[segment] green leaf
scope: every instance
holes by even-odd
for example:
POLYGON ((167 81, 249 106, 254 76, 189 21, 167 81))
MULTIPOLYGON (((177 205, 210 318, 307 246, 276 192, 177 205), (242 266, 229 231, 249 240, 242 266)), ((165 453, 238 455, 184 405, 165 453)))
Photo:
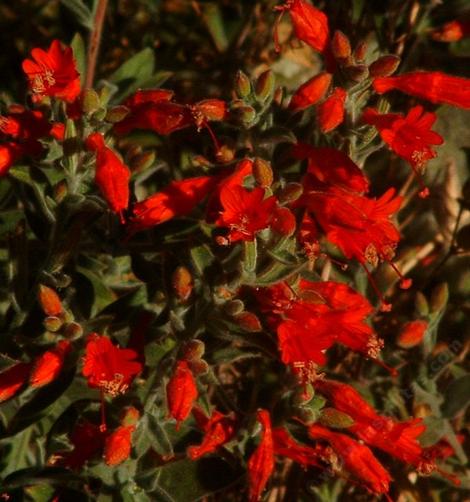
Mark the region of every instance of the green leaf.
POLYGON ((116 300, 116 295, 105 285, 102 277, 96 273, 83 267, 77 266, 76 270, 89 281, 93 289, 94 298, 91 307, 91 316, 94 317, 99 312, 116 300))
POLYGON ((245 273, 248 277, 252 276, 256 270, 257 252, 257 242, 254 238, 253 241, 245 241, 244 244, 243 262, 242 266, 245 273))
POLYGON ((80 34, 76 33, 73 38, 70 45, 73 51, 74 58, 76 62, 77 69, 78 73, 79 71, 81 84, 83 87, 85 81, 86 73, 86 50, 84 41, 80 34))
POLYGON ((291 276, 295 274, 300 272, 306 265, 306 263, 302 263, 296 266, 289 265, 285 265, 280 263, 274 263, 267 268, 259 275, 256 278, 251 285, 258 286, 269 286, 276 283, 287 279, 291 276))
POLYGON ((442 409, 443 416, 449 418, 453 418, 470 404, 470 373, 453 381, 446 389, 442 409))
POLYGON ((225 52, 228 47, 229 43, 225 29, 224 21, 222 15, 220 7, 216 3, 202 4, 203 14, 203 20, 206 25, 209 32, 218 51, 222 53, 225 52))
POLYGON ((86 28, 90 30, 93 28, 93 17, 92 13, 86 4, 81 0, 60 0, 62 4, 72 12, 76 17, 77 22, 86 28))
POLYGON ((109 79, 112 83, 116 84, 119 88, 118 94, 114 96, 114 101, 119 102, 140 87, 153 75, 155 66, 155 59, 153 50, 147 47, 135 55, 125 62, 113 73, 109 79))
POLYGON ((200 276, 204 276, 205 271, 214 263, 215 257, 208 245, 203 245, 192 248, 190 252, 193 263, 196 270, 200 276))

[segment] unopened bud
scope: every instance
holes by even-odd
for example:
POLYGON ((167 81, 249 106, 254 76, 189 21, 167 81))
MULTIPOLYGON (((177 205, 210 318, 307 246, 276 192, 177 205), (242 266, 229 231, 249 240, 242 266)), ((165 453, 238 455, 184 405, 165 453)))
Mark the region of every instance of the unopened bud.
POLYGON ((76 322, 68 322, 66 326, 64 332, 64 336, 65 336, 69 339, 75 339, 80 338, 83 334, 83 327, 79 324, 76 322))
POLYGON ((250 126, 254 124, 257 118, 257 114, 254 108, 250 106, 246 106, 239 108, 237 111, 243 124, 246 126, 250 126))
POLYGON ((313 398, 315 394, 314 389, 311 384, 307 384, 304 386, 298 387, 292 398, 292 402, 294 406, 301 406, 307 404, 313 398))
POLYGON ((48 316, 57 316, 63 313, 63 309, 62 304, 60 299, 57 293, 52 289, 46 286, 41 284, 38 291, 39 301, 44 312, 48 316))
POLYGON ((251 93, 251 83, 249 78, 246 74, 241 71, 239 71, 236 76, 235 83, 235 89, 237 94, 240 98, 244 98, 248 97, 251 93))
POLYGON ((256 82, 255 90, 257 99, 262 102, 266 101, 273 96, 274 91, 275 87, 275 78, 271 70, 267 70, 261 74, 258 78, 256 82))
POLYGON ((190 296, 192 292, 193 288, 193 279, 191 274, 189 270, 183 266, 179 266, 175 271, 172 278, 172 285, 175 292, 178 298, 183 302, 187 300, 190 296))
POLYGON ((207 362, 205 360, 201 359, 195 359, 188 362, 189 367, 195 376, 198 376, 206 374, 209 370, 209 366, 207 362))
POLYGON ((260 332, 262 329, 261 323, 256 315, 250 312, 244 312, 233 316, 234 321, 244 330, 250 332, 260 332))
POLYGON ((277 195, 278 199, 281 204, 295 201, 301 196, 303 192, 303 188, 301 184, 295 182, 287 183, 285 187, 279 191, 277 195))
POLYGON ((369 67, 369 73, 371 77, 386 77, 392 75, 397 69, 401 61, 399 57, 394 55, 386 55, 381 57, 372 63, 369 67))
POLYGON ((200 359, 204 355, 205 349, 205 345, 202 341, 197 339, 193 339, 185 344, 182 351, 183 357, 187 361, 196 359, 200 359))
POLYGON ((363 62, 365 59, 367 51, 367 44, 364 42, 360 42, 356 47, 354 51, 354 60, 357 62, 363 62))
POLYGON ((350 42, 347 36, 341 31, 337 30, 334 34, 331 42, 331 46, 332 52, 335 58, 339 60, 345 60, 351 56, 351 47, 350 42))
POLYGON ((400 347, 405 348, 411 348, 419 345, 422 341, 428 327, 428 322, 421 320, 416 320, 406 323, 403 328, 403 329, 399 335, 397 342, 400 347))
POLYGON ((94 89, 86 89, 83 93, 81 104, 82 106, 82 111, 86 114, 91 114, 100 108, 101 105, 99 96, 94 89))
POLYGON ((43 324, 47 331, 49 331, 54 333, 59 331, 63 325, 63 320, 58 317, 54 316, 49 316, 44 319, 43 324))
POLYGON ((263 188, 266 188, 271 186, 273 182, 273 171, 270 162, 267 161, 261 158, 257 157, 254 161, 253 166, 253 175, 255 180, 257 184, 263 188))
POLYGON ((235 155, 235 151, 227 145, 223 145, 217 150, 216 154, 216 158, 217 162, 222 163, 226 163, 230 162, 234 159, 235 155))
POLYGON ((140 417, 140 412, 134 407, 132 406, 126 409, 125 409, 121 415, 121 425, 129 427, 130 426, 135 426, 137 423, 140 417))
POLYGON ((106 121, 112 123, 116 123, 121 121, 128 115, 130 111, 128 107, 121 105, 119 105, 109 109, 108 108, 105 118, 106 121))
POLYGON ((241 300, 237 299, 235 299, 225 304, 223 308, 226 313, 231 316, 234 316, 243 312, 244 308, 244 304, 241 300))
POLYGON ((347 77, 354 82, 358 83, 364 81, 369 75, 369 71, 367 66, 362 64, 354 65, 344 67, 344 71, 347 77))
POLYGON ((353 425, 355 422, 349 415, 334 408, 327 408, 322 409, 319 419, 320 423, 328 427, 339 428, 347 428, 353 425))

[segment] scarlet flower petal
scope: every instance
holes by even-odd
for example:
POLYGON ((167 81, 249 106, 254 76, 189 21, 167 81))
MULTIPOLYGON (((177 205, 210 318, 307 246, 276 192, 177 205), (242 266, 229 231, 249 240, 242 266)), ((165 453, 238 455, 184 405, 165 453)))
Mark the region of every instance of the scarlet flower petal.
POLYGON ((29 363, 17 363, 0 373, 0 403, 9 399, 15 395, 21 388, 25 384, 29 374, 31 366, 29 363))
POLYGON ((470 79, 448 75, 441 72, 433 72, 417 71, 396 76, 377 78, 373 80, 373 87, 378 94, 383 94, 392 90, 398 90, 406 94, 438 104, 443 103, 466 109, 470 109, 470 79))
POLYGON ((290 102, 290 108, 296 111, 305 109, 319 102, 325 95, 332 81, 332 74, 324 72, 317 75, 299 87, 293 96, 290 102))
POLYGON ((399 335, 397 342, 400 347, 405 348, 410 348, 419 345, 422 341, 428 327, 428 322, 421 320, 417 320, 406 323, 399 335))
POLYGON ((344 119, 344 107, 347 95, 346 91, 338 86, 325 101, 318 106, 318 120, 320 128, 324 133, 330 132, 342 123, 344 119))
POLYGON ((186 360, 179 360, 176 365, 174 372, 166 387, 168 408, 171 417, 177 421, 177 426, 188 417, 198 396, 198 392, 196 382, 186 360))
POLYGON ((110 466, 115 466, 125 461, 130 456, 132 444, 131 443, 132 432, 135 430, 135 426, 121 426, 106 437, 104 449, 104 453, 105 463, 110 466))
POLYGON ((45 352, 35 360, 30 377, 30 382, 32 387, 41 387, 48 384, 57 379, 63 367, 65 357, 71 348, 70 341, 63 340, 58 343, 56 347, 45 352))
POLYGON ((303 41, 315 50, 319 52, 324 52, 327 46, 329 38, 329 29, 327 16, 320 10, 308 3, 302 0, 294 0, 289 10, 296 37, 303 41))

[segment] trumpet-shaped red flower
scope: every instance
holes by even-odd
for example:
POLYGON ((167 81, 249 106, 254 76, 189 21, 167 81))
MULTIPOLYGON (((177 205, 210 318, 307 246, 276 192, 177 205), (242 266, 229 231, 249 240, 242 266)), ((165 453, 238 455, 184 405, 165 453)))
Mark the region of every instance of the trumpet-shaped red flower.
POLYGON ((329 380, 315 382, 315 387, 330 400, 336 409, 349 415, 356 422, 347 429, 354 433, 358 438, 371 445, 378 448, 403 461, 419 467, 423 461, 423 450, 417 439, 426 429, 420 418, 398 423, 391 418, 379 415, 373 408, 354 388, 349 385, 329 380))
POLYGON ((437 133, 430 130, 436 119, 436 115, 431 112, 425 112, 421 106, 415 106, 405 115, 392 113, 384 114, 379 114, 376 110, 369 108, 365 110, 363 117, 365 122, 376 127, 385 143, 399 156, 408 161, 417 174, 419 175, 418 171, 424 168, 427 162, 436 156, 436 151, 431 147, 443 144, 443 138, 437 133))
POLYGON ((147 229, 179 216, 184 216, 190 213, 195 207, 199 203, 212 191, 220 179, 215 176, 202 176, 173 182, 161 191, 142 201, 135 204, 133 208, 133 215, 130 222, 129 233, 133 233, 147 229))
POLYGON ((368 191, 369 187, 369 181, 360 168, 351 160, 349 156, 342 152, 333 148, 325 147, 313 147, 307 144, 299 143, 292 148, 292 155, 298 159, 308 159, 307 174, 303 181, 304 189, 307 194, 303 204, 309 200, 308 190, 317 189, 333 186, 341 187, 354 192, 363 193, 368 191))
POLYGON ((393 256, 395 248, 400 238, 400 234, 390 219, 398 211, 403 198, 395 195, 395 191, 392 187, 378 199, 370 198, 340 189, 332 188, 322 193, 310 193, 307 206, 325 232, 328 240, 339 247, 347 258, 355 258, 362 263, 369 263, 376 265, 379 260, 390 261, 393 256))
POLYGON ((39 48, 33 49, 31 53, 32 59, 27 59, 23 61, 22 67, 29 81, 30 88, 33 93, 33 99, 40 101, 45 96, 49 96, 58 98, 70 103, 74 101, 80 93, 80 76, 77 70, 72 48, 68 47, 62 48, 60 41, 54 40, 47 51, 39 48))
POLYGON ((166 102, 171 101, 174 95, 174 91, 170 90, 162 89, 146 89, 140 90, 128 97, 124 103, 125 106, 131 108, 131 110, 136 107, 143 104, 147 104, 162 102, 166 102))
POLYGON ((135 430, 135 426, 121 426, 119 427, 106 437, 104 447, 104 455, 105 463, 110 466, 115 466, 125 461, 130 456, 132 445, 132 434, 135 430))
POLYGON ((249 501, 254 502, 258 501, 274 469, 274 446, 272 434, 271 422, 269 412, 265 410, 259 410, 257 414, 257 420, 261 423, 263 430, 261 440, 257 448, 248 461, 249 493, 249 501))
POLYGON ((20 362, 8 368, 0 373, 0 403, 9 399, 17 393, 26 382, 31 368, 31 364, 20 362))
MULTIPOLYGON (((308 3, 302 0, 289 0, 284 4, 275 8, 281 12, 281 16, 285 11, 289 11, 296 37, 304 42, 318 52, 324 52, 327 47, 329 39, 329 28, 327 16, 320 10, 308 3)), ((277 49, 279 46, 277 35, 277 31, 275 31, 275 42, 277 49)))
POLYGON ((216 410, 212 414, 208 419, 202 411, 196 407, 192 410, 199 427, 204 431, 204 437, 200 446, 190 446, 186 452, 191 460, 195 460, 207 454, 215 452, 221 446, 228 442, 234 437, 236 430, 236 422, 232 417, 224 415, 216 410))
POLYGON ((325 95, 332 81, 332 74, 324 72, 317 75, 299 87, 293 96, 290 102, 290 108, 294 110, 294 111, 303 110, 318 103, 325 95))
POLYGON ((56 347, 43 353, 42 355, 38 357, 34 363, 32 371, 31 370, 30 381, 32 387, 40 387, 48 384, 55 380, 61 372, 64 362, 64 360, 71 348, 70 342, 66 340, 63 340, 58 343, 56 347))
POLYGON ((177 428, 179 428, 180 423, 188 417, 198 396, 198 391, 195 379, 186 360, 179 360, 176 365, 174 372, 166 387, 168 408, 170 416, 177 421, 177 428))
POLYGON ((417 71, 396 76, 376 78, 373 82, 373 87, 378 94, 383 94, 392 90, 398 90, 404 93, 438 104, 447 104, 466 109, 470 109, 470 79, 448 75, 441 72, 433 72, 417 71))
POLYGON ((331 95, 322 103, 318 107, 317 113, 318 121, 321 130, 325 133, 332 131, 344 121, 344 110, 347 93, 343 88, 338 87, 333 90, 331 95))
POLYGON ((388 472, 380 463, 368 447, 359 443, 348 436, 338 433, 317 425, 309 426, 309 435, 314 439, 326 440, 331 446, 337 455, 343 460, 345 468, 365 484, 366 487, 375 494, 383 494, 389 492, 389 483, 393 480, 388 472))
POLYGON ((223 209, 216 223, 219 226, 229 228, 228 238, 232 243, 240 240, 251 241, 255 238, 255 234, 259 231, 268 227, 271 221, 277 201, 275 197, 271 196, 265 199, 265 190, 259 187, 257 187, 250 191, 240 186, 235 186, 225 185, 220 192, 220 201, 223 209))
POLYGON ((274 445, 274 453, 279 456, 286 457, 291 459, 305 468, 309 466, 322 467, 322 461, 326 456, 325 448, 320 445, 314 447, 303 445, 294 440, 293 438, 284 427, 277 427, 272 430, 272 434, 274 445))
POLYGON ((89 387, 98 388, 111 396, 115 396, 126 391, 136 375, 140 373, 142 369, 142 365, 135 360, 139 357, 134 350, 120 348, 114 345, 108 337, 93 333, 89 335, 85 351, 84 364, 82 372, 87 379, 89 387))
POLYGON ((113 151, 105 145, 103 136, 99 133, 93 133, 86 139, 86 145, 88 149, 96 152, 96 160, 95 181, 112 211, 120 215, 121 223, 125 223, 123 213, 127 208, 129 200, 129 187, 130 171, 113 151))

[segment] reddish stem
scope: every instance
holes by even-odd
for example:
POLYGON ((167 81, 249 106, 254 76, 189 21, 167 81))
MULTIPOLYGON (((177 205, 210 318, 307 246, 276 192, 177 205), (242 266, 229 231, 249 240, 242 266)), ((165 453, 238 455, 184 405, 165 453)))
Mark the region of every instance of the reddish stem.
POLYGON ((87 55, 87 70, 85 84, 85 89, 92 88, 94 79, 95 72, 101 39, 103 25, 107 7, 108 0, 99 0, 93 24, 93 29, 91 33, 89 43, 87 55))

